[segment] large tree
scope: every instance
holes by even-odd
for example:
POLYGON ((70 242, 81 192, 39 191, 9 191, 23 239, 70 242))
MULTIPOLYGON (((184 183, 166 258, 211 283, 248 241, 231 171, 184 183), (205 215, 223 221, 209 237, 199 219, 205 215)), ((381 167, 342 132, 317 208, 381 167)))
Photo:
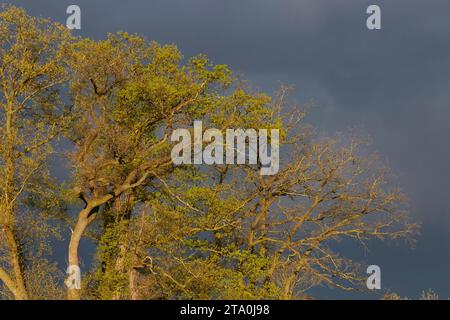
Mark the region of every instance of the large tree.
MULTIPOLYGON (((210 67, 208 61, 203 55, 192 59, 184 67, 181 63, 181 53, 173 46, 160 46, 155 43, 147 43, 141 38, 123 33, 116 35, 111 35, 104 41, 81 40, 73 44, 68 60, 73 74, 70 85, 75 114, 79 116, 68 134, 74 145, 71 163, 74 169, 74 190, 86 204, 79 214, 72 235, 69 247, 69 264, 79 266, 78 249, 80 240, 86 229, 101 213, 104 231, 117 224, 126 224, 129 219, 131 210, 136 203, 136 191, 147 184, 159 174, 163 175, 172 169, 169 138, 173 127, 191 122, 201 109, 207 108, 217 98, 211 89, 212 85, 225 85, 228 81, 228 70, 223 66, 210 67)), ((113 267, 115 273, 121 273, 123 256, 119 253, 113 266, 102 266, 106 268, 113 267)), ((69 290, 69 298, 79 298, 79 290, 69 290)), ((116 249, 124 253, 122 242, 118 240, 116 249)))
POLYGON ((277 127, 281 129, 282 161, 280 172, 271 176, 261 176, 259 165, 227 165, 196 167, 179 167, 166 177, 158 176, 143 196, 144 204, 136 209, 126 251, 133 253, 129 282, 132 294, 139 298, 250 299, 273 298, 285 299, 302 298, 308 289, 321 283, 343 289, 359 288, 365 283, 364 272, 357 263, 340 255, 339 240, 354 240, 364 248, 370 239, 407 238, 415 232, 417 225, 409 224, 402 205, 405 196, 392 185, 392 177, 387 168, 374 156, 367 156, 364 140, 346 137, 318 138, 309 126, 303 123, 303 112, 297 112, 286 118, 286 89, 282 88, 279 95, 272 101, 266 96, 246 94, 239 88, 227 98, 229 109, 219 106, 202 118, 214 128, 242 127, 277 127))
POLYGON ((29 17, 21 9, 9 8, 0 15, 1 126, 0 170, 5 178, 1 182, 1 234, 0 279, 8 292, 18 299, 44 298, 43 291, 59 293, 58 282, 40 266, 48 262, 37 254, 36 241, 26 244, 25 239, 38 239, 56 228, 44 222, 56 212, 70 232, 67 256, 70 267, 83 268, 82 288, 69 287, 68 299, 92 298, 97 299, 252 298, 300 298, 310 288, 320 283, 351 290, 364 282, 357 263, 340 255, 339 241, 348 237, 366 246, 366 240, 409 237, 416 230, 402 210, 403 194, 392 186, 389 172, 376 157, 368 156, 362 141, 351 136, 321 138, 304 121, 305 109, 289 103, 288 89, 283 87, 273 96, 252 90, 224 65, 213 65, 204 54, 186 60, 174 45, 161 45, 127 33, 110 34, 103 40, 72 38, 64 28, 47 20, 29 17), (271 176, 261 176, 261 164, 175 165, 171 162, 172 134, 177 127, 193 130, 194 120, 203 120, 203 130, 214 127, 225 134, 227 129, 278 129, 280 138, 269 135, 268 140, 280 139, 280 170, 271 176), (54 175, 48 166, 57 137, 64 137, 68 171, 63 191, 53 183, 54 175), (82 237, 89 237, 95 245, 96 259, 90 270, 84 266, 80 249, 82 237), (67 205, 74 216, 62 214, 67 205), (62 102, 70 102, 70 109, 62 102))

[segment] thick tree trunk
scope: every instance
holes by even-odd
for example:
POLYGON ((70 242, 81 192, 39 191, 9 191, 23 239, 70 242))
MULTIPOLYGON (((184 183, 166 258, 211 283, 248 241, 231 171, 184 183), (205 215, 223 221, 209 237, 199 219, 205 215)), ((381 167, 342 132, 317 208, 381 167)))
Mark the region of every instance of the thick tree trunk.
POLYGON ((130 268, 129 279, 129 283, 130 299, 133 300, 140 300, 139 287, 138 289, 139 277, 139 272, 136 267, 132 267, 130 268))
MULTIPOLYGON (((89 225, 96 217, 95 209, 111 200, 114 197, 110 194, 105 195, 91 200, 86 203, 86 207, 79 213, 77 222, 75 226, 70 239, 68 252, 69 268, 80 270, 79 264, 78 251, 80 242, 83 235, 86 229, 89 225)), ((77 288, 68 287, 68 300, 81 300, 81 289, 77 288)), ((66 285, 70 284, 72 278, 70 274, 66 281, 66 285)), ((78 276, 81 278, 81 275, 78 276)))
POLYGON ((6 236, 8 245, 10 262, 12 266, 12 270, 14 277, 14 283, 12 292, 17 300, 27 300, 28 296, 25 285, 22 268, 20 260, 19 251, 13 230, 7 225, 4 229, 6 236))
POLYGON ((127 241, 129 229, 129 222, 130 224, 132 206, 130 205, 134 200, 135 196, 132 194, 125 194, 120 197, 116 198, 113 206, 115 211, 116 219, 114 222, 121 225, 118 236, 118 254, 114 263, 114 269, 117 274, 125 275, 128 273, 129 279, 128 283, 130 292, 128 297, 124 296, 124 293, 120 289, 115 292, 113 298, 115 300, 131 298, 132 299, 133 292, 131 278, 134 284, 137 279, 137 274, 135 274, 132 266, 130 266, 130 262, 127 263, 127 258, 129 258, 128 245, 127 241))
POLYGON ((5 213, 4 230, 6 237, 8 248, 9 258, 9 262, 11 266, 15 285, 15 299, 22 300, 28 299, 28 295, 26 290, 22 267, 20 256, 20 249, 17 242, 15 231, 15 225, 16 221, 15 216, 15 199, 17 196, 15 188, 16 180, 16 169, 14 143, 16 136, 16 131, 13 127, 13 104, 8 104, 6 115, 6 129, 5 158, 4 160, 6 165, 5 180, 6 181, 5 188, 6 197, 4 207, 6 208, 5 213))
MULTIPOLYGON (((71 236, 68 253, 69 267, 72 266, 79 268, 79 262, 78 253, 79 245, 81 238, 85 231, 89 223, 88 216, 91 210, 86 208, 81 211, 77 222, 71 236)), ((81 290, 76 288, 70 287, 69 285, 68 292, 68 296, 67 296, 69 300, 81 300, 81 290)), ((69 274, 68 281, 71 277, 69 274)))

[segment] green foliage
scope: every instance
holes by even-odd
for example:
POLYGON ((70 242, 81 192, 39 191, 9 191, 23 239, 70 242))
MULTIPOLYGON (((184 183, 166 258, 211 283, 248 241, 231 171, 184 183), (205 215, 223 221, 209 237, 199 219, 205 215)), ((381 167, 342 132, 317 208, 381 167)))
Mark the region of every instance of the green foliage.
POLYGON ((49 261, 53 239, 59 235, 60 228, 71 231, 68 250, 69 265, 81 265, 80 239, 89 236, 95 245, 95 263, 83 281, 83 290, 68 289, 68 298, 109 299, 290 299, 301 297, 311 287, 321 284, 347 289, 358 288, 364 281, 355 262, 340 256, 332 244, 344 238, 362 242, 374 238, 403 238, 415 233, 416 225, 408 223, 401 206, 403 196, 399 190, 389 187, 389 172, 361 152, 359 139, 315 139, 310 126, 303 123, 304 112, 289 105, 286 88, 282 86, 276 96, 251 90, 224 65, 215 65, 203 54, 185 60, 175 45, 162 45, 125 32, 110 34, 103 40, 72 37, 64 27, 45 19, 29 17, 22 9, 7 7, 0 15, 0 137, 4 142, 0 147, 0 213, 0 274, 6 298, 29 299, 61 298, 63 288, 55 265, 49 261), (170 157, 172 131, 178 128, 192 128, 194 120, 202 120, 206 128, 279 129, 283 158, 279 173, 269 177, 259 175, 260 165, 173 166, 170 157), (51 164, 60 148, 58 138, 71 145, 63 154, 69 177, 63 184, 57 184, 51 164), (68 208, 77 213, 73 216, 67 214, 68 208))
MULTIPOLYGON (((117 268, 116 262, 120 255, 120 245, 124 242, 121 238, 128 230, 128 221, 124 221, 107 227, 106 227, 101 236, 97 249, 98 250, 97 257, 100 267, 95 271, 91 281, 97 284, 97 286, 91 295, 98 299, 107 300, 116 298, 117 294, 127 295, 127 290, 128 274, 121 272, 117 268)), ((125 260, 123 264, 128 264, 125 260)))

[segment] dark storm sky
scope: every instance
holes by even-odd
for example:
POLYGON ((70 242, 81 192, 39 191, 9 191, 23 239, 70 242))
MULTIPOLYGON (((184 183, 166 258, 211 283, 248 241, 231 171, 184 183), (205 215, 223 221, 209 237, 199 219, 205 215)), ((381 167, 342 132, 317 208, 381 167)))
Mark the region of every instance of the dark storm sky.
MULTIPOLYGON (((296 86, 295 97, 298 102, 316 101, 309 120, 319 129, 331 132, 357 126, 373 138, 374 147, 399 175, 398 182, 411 198, 410 211, 416 221, 423 223, 422 231, 415 248, 399 245, 375 244, 371 251, 361 256, 364 261, 381 266, 383 288, 413 297, 419 296, 422 290, 432 288, 443 297, 450 297, 450 190, 448 186, 450 172, 450 0, 399 0, 393 1, 333 0, 185 0, 73 1, 30 0, 8 2, 24 7, 32 14, 51 18, 65 23, 67 5, 78 4, 82 11, 82 30, 76 34, 101 39, 106 33, 121 30, 144 35, 150 40, 177 44, 186 56, 201 53, 207 53, 215 63, 225 63, 251 81, 254 87, 264 90, 275 90, 278 81, 296 86), (378 4, 382 10, 382 31, 369 31, 366 27, 366 8, 371 4, 378 4)), ((316 290, 320 298, 377 297, 373 295, 345 294, 335 290, 316 290)), ((347 250, 351 255, 355 249, 348 246, 347 250)))

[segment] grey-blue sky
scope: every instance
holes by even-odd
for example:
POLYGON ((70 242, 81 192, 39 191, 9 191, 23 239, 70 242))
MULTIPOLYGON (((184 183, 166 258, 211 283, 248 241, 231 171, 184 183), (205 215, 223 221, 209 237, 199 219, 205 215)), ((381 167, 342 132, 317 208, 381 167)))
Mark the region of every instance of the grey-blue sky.
MULTIPOLYGON (((79 4, 82 11, 82 30, 77 34, 98 38, 104 37, 105 33, 121 30, 143 34, 149 39, 165 43, 176 43, 187 56, 205 52, 217 63, 226 63, 249 79, 255 87, 267 90, 275 89, 278 80, 296 86, 295 98, 300 102, 314 100, 318 107, 313 109, 310 120, 319 129, 331 132, 357 126, 373 137, 375 147, 399 175, 398 182, 411 197, 411 215, 424 224, 422 235, 418 240, 417 248, 377 245, 364 258, 371 263, 380 265, 384 276, 383 286, 406 295, 417 296, 422 289, 435 288, 442 296, 450 296, 450 277, 445 273, 450 267, 450 189, 448 185, 450 178, 450 35, 450 2, 445 0, 399 0, 395 1, 335 0, 136 0, 125 1, 107 0, 73 1, 30 0, 9 2, 24 7, 32 14, 50 17, 63 23, 66 18, 65 9, 70 4, 79 4), (365 28, 366 9, 369 4, 379 4, 382 10, 382 31, 370 31, 365 28)), ((323 297, 348 297, 342 293, 319 291, 323 297)))

